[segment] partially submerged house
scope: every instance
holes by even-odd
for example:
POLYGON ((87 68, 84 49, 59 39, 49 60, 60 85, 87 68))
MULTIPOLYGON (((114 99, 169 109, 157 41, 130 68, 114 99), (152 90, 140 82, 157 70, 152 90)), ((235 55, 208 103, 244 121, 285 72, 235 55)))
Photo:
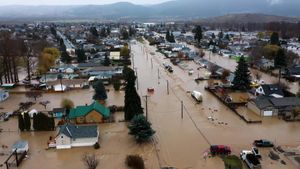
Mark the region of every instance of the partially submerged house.
POLYGON ((292 112, 296 107, 300 107, 300 98, 296 97, 289 97, 277 98, 261 96, 253 100, 248 103, 247 106, 248 108, 257 114, 261 116, 282 116, 284 117, 291 116, 292 112))
POLYGON ((284 93, 282 88, 277 84, 264 84, 262 85, 256 89, 255 94, 256 95, 260 95, 272 97, 276 98, 280 98, 284 97, 284 93))
POLYGON ((110 117, 110 110, 98 102, 96 101, 90 105, 81 106, 77 106, 76 108, 70 110, 70 112, 68 118, 73 122, 78 124, 97 123, 102 123, 107 119, 110 117))
POLYGON ((74 147, 92 146, 99 141, 99 133, 98 126, 96 125, 75 125, 68 123, 67 123, 59 127, 61 128, 59 130, 59 131, 55 139, 56 147, 58 149, 68 149, 74 147))
POLYGON ((51 89, 55 91, 67 91, 65 90, 70 89, 83 88, 89 84, 87 80, 88 79, 61 79, 63 80, 59 80, 48 82, 46 87, 48 90, 51 89))

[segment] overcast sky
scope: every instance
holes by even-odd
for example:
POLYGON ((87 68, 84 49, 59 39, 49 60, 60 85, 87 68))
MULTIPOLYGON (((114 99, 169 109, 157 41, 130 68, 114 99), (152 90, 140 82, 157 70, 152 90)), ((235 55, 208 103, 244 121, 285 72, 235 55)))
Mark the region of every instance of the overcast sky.
POLYGON ((155 4, 168 1, 170 0, 149 0, 151 1, 143 0, 0 0, 0 6, 9 5, 73 5, 92 4, 108 4, 122 1, 131 2, 137 4, 155 4))

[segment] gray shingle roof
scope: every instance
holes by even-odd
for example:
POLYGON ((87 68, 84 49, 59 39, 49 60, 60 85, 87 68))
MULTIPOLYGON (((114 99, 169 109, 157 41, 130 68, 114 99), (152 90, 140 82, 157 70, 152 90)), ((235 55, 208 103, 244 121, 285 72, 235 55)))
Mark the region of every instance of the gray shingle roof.
POLYGON ((273 106, 271 102, 270 102, 268 97, 262 97, 264 96, 260 97, 257 97, 254 101, 254 102, 257 106, 258 108, 263 109, 268 107, 273 106))
POLYGON ((271 98, 270 101, 275 107, 279 107, 294 106, 300 106, 300 98, 296 97, 285 97, 283 98, 271 98))
POLYGON ((97 125, 91 125, 85 126, 75 125, 68 123, 67 123, 60 127, 60 129, 59 134, 63 133, 65 135, 69 137, 74 139, 79 138, 86 138, 97 137, 98 135, 98 129, 97 125))

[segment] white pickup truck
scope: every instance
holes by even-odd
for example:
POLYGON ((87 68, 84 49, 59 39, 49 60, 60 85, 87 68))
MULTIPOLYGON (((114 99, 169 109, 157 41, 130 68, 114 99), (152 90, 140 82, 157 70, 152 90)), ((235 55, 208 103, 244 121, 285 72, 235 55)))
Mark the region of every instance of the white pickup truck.
POLYGON ((240 154, 241 159, 243 160, 250 169, 261 169, 261 165, 259 160, 252 151, 247 150, 243 150, 240 154))

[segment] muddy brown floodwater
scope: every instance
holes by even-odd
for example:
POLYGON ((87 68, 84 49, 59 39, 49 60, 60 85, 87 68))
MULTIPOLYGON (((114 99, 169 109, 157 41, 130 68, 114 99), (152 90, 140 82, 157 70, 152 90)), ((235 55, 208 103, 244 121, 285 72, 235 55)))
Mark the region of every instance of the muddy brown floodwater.
MULTIPOLYGON (((203 157, 204 152, 208 150, 210 144, 223 144, 231 146, 234 154, 238 155, 242 149, 250 149, 254 139, 258 139, 263 138, 272 140, 278 145, 285 145, 294 146, 299 145, 300 137, 300 125, 297 123, 287 123, 276 118, 264 118, 262 124, 247 124, 228 109, 213 96, 203 89, 208 83, 204 81, 197 84, 194 80, 198 75, 203 76, 206 71, 203 69, 197 70, 197 65, 191 61, 186 63, 187 69, 185 70, 173 65, 174 73, 171 74, 164 70, 162 63, 165 62, 171 64, 162 54, 156 52, 155 47, 144 44, 138 43, 131 46, 134 57, 138 78, 139 93, 142 100, 143 107, 145 107, 145 99, 143 96, 148 95, 148 118, 156 132, 152 143, 139 145, 135 143, 132 137, 128 135, 127 124, 120 122, 100 125, 100 143, 101 147, 98 151, 91 148, 76 148, 68 150, 45 150, 47 141, 50 135, 55 136, 56 132, 30 132, 18 133, 17 119, 12 119, 7 122, 0 122, 0 126, 5 132, 0 133, 0 145, 4 144, 10 146, 17 140, 22 138, 28 140, 30 145, 30 151, 29 158, 24 161, 20 168, 25 169, 48 169, 58 168, 63 169, 84 168, 81 158, 85 152, 91 153, 95 153, 100 160, 99 168, 106 169, 122 169, 126 168, 124 162, 127 154, 139 154, 144 158, 147 169, 158 169, 163 166, 171 166, 181 169, 224 169, 224 164, 220 158, 208 158, 206 161, 203 157), (203 95, 203 102, 198 104, 191 97, 189 92, 193 90, 199 90, 203 95), (189 77, 187 68, 193 68, 196 72, 189 77), (154 87, 154 94, 147 93, 148 87, 154 87), (183 118, 181 112, 181 100, 183 103, 183 118), (169 95, 167 92, 167 82, 169 82, 169 95), (215 121, 208 120, 208 117, 213 117, 215 121), (150 52, 155 52, 152 56, 150 52)), ((81 90, 56 94, 45 94, 38 100, 48 100, 51 102, 46 109, 49 110, 60 105, 61 98, 71 98, 77 106, 92 102, 93 89, 88 90, 81 90)), ((269 149, 263 149, 263 168, 270 169, 279 169, 283 168, 292 169, 297 168, 285 159, 287 165, 283 165, 278 162, 271 161, 267 156, 269 149)), ((21 101, 28 100, 22 95, 15 94, 8 100, 0 104, 5 109, 2 111, 9 111, 14 110, 16 105, 21 101)), ((116 92, 111 89, 109 93, 108 105, 123 105, 124 101, 124 92, 116 92)), ((45 110, 42 106, 37 104, 33 107, 39 110, 45 110)), ((123 119, 123 113, 117 113, 117 119, 123 119)), ((8 156, 0 156, 1 163, 8 156)), ((0 148, 1 153, 9 150, 0 148)))

